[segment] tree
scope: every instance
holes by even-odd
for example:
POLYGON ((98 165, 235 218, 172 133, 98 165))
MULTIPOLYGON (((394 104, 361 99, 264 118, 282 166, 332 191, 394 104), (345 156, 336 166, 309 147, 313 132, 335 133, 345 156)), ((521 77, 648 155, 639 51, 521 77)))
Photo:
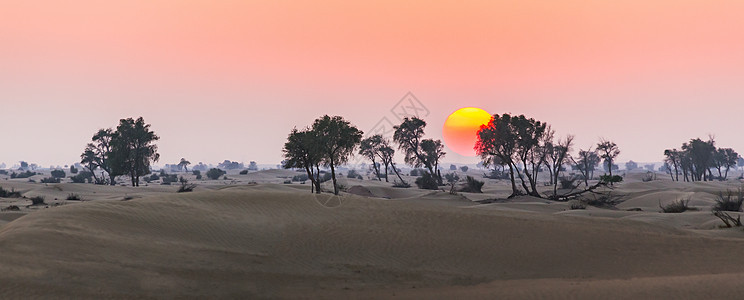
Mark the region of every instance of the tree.
POLYGON ((415 168, 425 167, 432 176, 436 176, 439 183, 441 183, 441 178, 435 170, 435 163, 438 164, 438 159, 442 157, 446 153, 437 150, 437 141, 441 145, 440 141, 429 140, 425 143, 427 148, 428 152, 422 148, 423 137, 426 124, 424 120, 415 117, 411 118, 406 117, 400 125, 394 126, 395 131, 392 139, 399 145, 399 149, 404 151, 405 154, 404 161, 415 168), (435 157, 437 161, 432 161, 435 157))
POLYGON ((517 147, 517 137, 515 132, 512 128, 511 120, 511 116, 507 114, 500 115, 496 114, 491 119, 488 124, 482 125, 478 133, 478 139, 475 146, 476 153, 480 156, 482 165, 488 167, 497 164, 502 164, 508 166, 512 190, 512 194, 508 197, 510 198, 517 196, 521 194, 516 185, 515 174, 516 165, 513 158, 517 147))
POLYGON ((577 170, 579 170, 584 178, 584 182, 587 187, 589 187, 588 180, 593 179, 593 173, 596 167, 600 162, 600 158, 596 152, 591 149, 591 147, 587 150, 579 150, 578 156, 578 160, 572 159, 577 170))
POLYGON ((389 145, 389 141, 387 139, 383 139, 380 145, 378 152, 383 164, 385 167, 385 174, 386 182, 388 182, 388 165, 392 169, 400 181, 400 186, 407 186, 408 184, 401 176, 399 170, 395 165, 394 158, 395 150, 389 145))
POLYGON ((367 138, 361 140, 359 154, 371 160, 374 171, 378 180, 381 181, 381 178, 379 164, 375 161, 379 156, 380 146, 383 139, 382 135, 377 134, 367 138))
POLYGON ((216 180, 226 174, 226 172, 220 169, 216 168, 211 168, 213 169, 208 170, 206 174, 206 175, 209 179, 216 180))
POLYGON ((547 157, 548 167, 551 171, 552 176, 551 181, 553 184, 553 195, 556 196, 557 192, 558 180, 560 172, 565 160, 570 159, 570 152, 574 137, 573 135, 567 135, 564 140, 559 140, 557 144, 553 145, 551 141, 550 146, 551 147, 547 147, 547 157))
POLYGON ((81 156, 81 162, 89 171, 97 184, 105 184, 107 183, 102 174, 100 180, 95 174, 95 170, 99 168, 106 172, 109 177, 108 183, 112 185, 116 184, 115 178, 116 176, 112 171, 110 160, 113 151, 112 144, 112 139, 114 135, 114 131, 111 129, 99 129, 92 138, 92 143, 88 143, 81 156))
POLYGON ((529 187, 525 182, 522 173, 519 168, 515 169, 524 189, 530 196, 541 197, 537 190, 537 176, 541 165, 545 159, 543 148, 539 144, 544 140, 544 136, 548 131, 547 124, 531 118, 526 118, 523 114, 510 119, 511 123, 510 127, 514 132, 516 139, 515 155, 524 168, 524 176, 526 176, 529 187))
POLYGON ((666 149, 664 152, 665 158, 664 162, 669 166, 670 166, 669 170, 673 180, 679 181, 679 172, 678 170, 681 164, 681 153, 676 149, 666 149))
POLYGON ((345 164, 353 153, 354 150, 361 141, 363 133, 350 123, 339 116, 330 117, 327 115, 316 119, 312 126, 312 130, 317 134, 317 142, 321 147, 321 157, 324 165, 330 167, 331 171, 331 176, 334 188, 334 195, 339 194, 335 171, 336 166, 345 164))
POLYGON ((731 148, 718 148, 715 157, 715 166, 717 169, 719 174, 719 178, 726 180, 729 172, 731 168, 736 166, 738 161, 739 154, 731 148), (722 175, 721 168, 726 169, 722 175))
POLYGON ((601 139, 596 148, 599 155, 608 164, 609 176, 612 177, 612 172, 614 160, 620 153, 620 151, 616 143, 603 139, 601 139))
POLYGON ((638 164, 635 162, 631 160, 625 164, 626 168, 627 171, 631 171, 636 169, 638 168, 638 164))
POLYGON ((158 147, 153 143, 160 139, 155 133, 150 130, 150 124, 145 124, 144 119, 140 117, 136 120, 131 118, 125 119, 121 119, 118 127, 111 140, 112 150, 110 159, 112 168, 113 175, 129 175, 133 186, 139 186, 139 177, 150 173, 150 163, 159 160, 158 147))
POLYGON ((440 160, 447 154, 443 150, 444 146, 440 140, 426 139, 421 141, 420 147, 425 156, 427 160, 433 167, 433 170, 437 173, 433 174, 437 179, 439 185, 443 184, 442 183, 442 177, 440 171, 438 167, 440 160))
POLYGON ((690 162, 691 172, 693 181, 703 181, 712 180, 712 175, 710 170, 714 165, 716 149, 714 140, 711 137, 707 142, 697 138, 687 143, 683 144, 682 150, 687 152, 690 162))
POLYGON ((181 158, 180 162, 178 164, 179 169, 184 169, 186 173, 188 170, 187 166, 191 164, 189 161, 184 158, 181 158))
POLYGON ((321 193, 320 184, 318 176, 319 172, 319 165, 321 161, 321 155, 314 132, 308 129, 299 132, 295 127, 290 133, 284 146, 283 151, 285 159, 282 164, 282 167, 288 169, 293 168, 304 169, 308 177, 311 181, 311 193, 321 193))
POLYGON ((250 161, 248 168, 248 170, 253 171, 257 171, 258 169, 257 163, 254 161, 250 161))

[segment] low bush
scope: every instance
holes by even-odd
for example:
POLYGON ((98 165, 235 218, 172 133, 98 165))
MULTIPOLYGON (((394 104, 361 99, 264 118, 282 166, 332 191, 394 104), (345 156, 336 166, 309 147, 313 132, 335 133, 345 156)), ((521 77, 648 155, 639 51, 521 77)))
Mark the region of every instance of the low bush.
POLYGON ((81 200, 80 196, 77 194, 71 193, 67 196, 66 200, 81 200))
POLYGON ((611 175, 613 176, 607 175, 601 175, 600 177, 600 181, 606 184, 610 184, 619 183, 623 181, 623 177, 618 175, 611 175))
POLYGON ((285 179, 284 184, 291 184, 292 182, 292 180, 286 180, 285 179))
POLYGON ((16 205, 11 205, 7 207, 1 210, 5 211, 20 211, 20 208, 16 205))
POLYGON ((6 170, 0 170, 0 175, 8 175, 8 171, 6 170))
POLYGON ((580 210, 586 209, 587 205, 584 203, 580 201, 575 200, 569 202, 569 206, 571 210, 577 210, 582 209, 580 210))
POLYGON ((216 168, 213 168, 208 171, 207 172, 206 174, 208 178, 213 180, 217 180, 221 177, 226 174, 226 172, 220 169, 216 168))
POLYGON ((325 172, 327 173, 321 173, 324 175, 320 176, 319 181, 322 183, 328 181, 332 179, 332 177, 331 173, 325 172))
POLYGON ((650 171, 646 173, 642 179, 643 182, 649 182, 653 181, 657 179, 656 173, 650 171))
POLYGON ((38 174, 36 172, 26 171, 27 172, 16 173, 14 172, 10 174, 11 179, 14 179, 18 178, 20 179, 32 177, 33 176, 38 174))
POLYGON ((464 173, 468 171, 469 169, 469 167, 467 166, 464 166, 460 167, 460 170, 464 173))
POLYGON ((91 172, 87 171, 79 171, 76 176, 71 176, 70 179, 71 179, 73 183, 84 183, 86 182, 91 183, 93 174, 91 172))
POLYGON ((197 174, 195 178, 198 180, 201 180, 202 179, 202 175, 200 173, 198 176, 197 174))
POLYGON ((719 192, 716 201, 714 205, 713 210, 718 211, 725 211, 738 212, 742 211, 742 206, 744 203, 744 192, 740 187, 734 199, 732 191, 728 190, 725 196, 724 196, 723 192, 719 192))
POLYGON ((354 178, 358 179, 363 180, 363 177, 355 170, 350 170, 347 175, 347 178, 354 178))
POLYGON ((421 189, 436 190, 438 190, 438 183, 436 178, 429 173, 425 171, 422 175, 415 180, 415 184, 421 189))
POLYGON ((179 181, 181 184, 178 190, 176 191, 179 193, 188 192, 192 192, 196 186, 195 184, 189 184, 187 180, 183 177, 181 177, 180 176, 179 181))
POLYGON ((76 174, 80 171, 73 165, 71 165, 70 168, 70 170, 69 170, 71 174, 76 174))
POLYGON ((52 170, 51 172, 51 176, 55 178, 62 178, 66 177, 66 173, 62 170, 52 170))
POLYGON ((296 175, 292 177, 292 181, 297 182, 303 182, 308 180, 309 178, 307 174, 299 174, 301 175, 296 175))
POLYGON ((171 183, 172 183, 178 182, 178 176, 175 174, 165 174, 167 175, 163 176, 160 177, 161 181, 161 185, 171 185, 171 183))
POLYGON ((672 202, 664 206, 661 203, 661 201, 659 201, 659 206, 661 209, 663 213, 681 213, 689 210, 693 210, 689 205, 689 203, 690 199, 681 199, 672 202))
POLYGON ((470 176, 466 176, 466 179, 465 186, 461 188, 460 192, 478 193, 482 193, 482 187, 484 186, 485 182, 477 180, 474 177, 470 176))
POLYGON ((32 205, 44 205, 45 203, 45 198, 42 196, 36 196, 29 199, 32 201, 32 205))
POLYGON ((561 189, 567 189, 572 190, 578 187, 578 184, 576 183, 578 179, 576 176, 562 176, 558 178, 559 182, 559 185, 561 189))
POLYGON ((195 176, 199 176, 201 175, 201 171, 199 170, 192 170, 192 174, 195 176))
POLYGON ((248 170, 243 170, 238 174, 242 175, 246 175, 248 174, 248 170))
POLYGON ((42 179, 41 178, 41 183, 48 183, 46 184, 53 183, 60 183, 60 178, 52 177, 47 177, 42 179))
POLYGON ((409 183, 405 182, 403 182, 395 180, 393 184, 393 187, 398 188, 409 188, 412 186, 409 183))
POLYGON ((18 192, 13 189, 9 190, 11 191, 6 190, 1 187, 0 188, 0 197, 5 198, 20 198, 21 196, 20 192, 18 192))

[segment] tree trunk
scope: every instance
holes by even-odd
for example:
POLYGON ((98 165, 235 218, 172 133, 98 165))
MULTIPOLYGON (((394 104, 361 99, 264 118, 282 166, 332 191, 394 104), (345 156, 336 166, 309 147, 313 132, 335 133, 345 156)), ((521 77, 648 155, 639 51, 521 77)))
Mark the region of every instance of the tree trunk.
POLYGON ((315 190, 316 194, 321 194, 321 188, 320 177, 319 165, 316 165, 316 172, 315 174, 316 178, 315 183, 316 187, 315 190))
POLYGON ((332 156, 331 157, 330 164, 332 180, 333 185, 334 189, 334 195, 338 195, 339 191, 338 190, 336 178, 335 173, 335 168, 332 156))
POLYGON ((381 181, 379 168, 374 159, 373 157, 372 161, 374 170, 377 177, 378 181, 381 181))
POLYGON ((389 163, 385 162, 385 176, 386 182, 389 182, 388 175, 388 164, 389 163))
POLYGON ((401 181, 401 184, 406 185, 404 184, 408 184, 405 181, 401 176, 398 170, 395 166, 394 162, 391 161, 390 164, 393 170, 397 176, 401 181))
POLYGON ((509 163, 510 173, 510 177, 512 189, 512 195, 507 198, 512 198, 518 195, 519 193, 515 182, 514 171, 511 163, 509 163))
POLYGON ((311 171, 311 167, 310 167, 306 165, 305 168, 307 174, 309 179, 311 180, 311 194, 314 193, 315 187, 315 180, 314 176, 311 171))

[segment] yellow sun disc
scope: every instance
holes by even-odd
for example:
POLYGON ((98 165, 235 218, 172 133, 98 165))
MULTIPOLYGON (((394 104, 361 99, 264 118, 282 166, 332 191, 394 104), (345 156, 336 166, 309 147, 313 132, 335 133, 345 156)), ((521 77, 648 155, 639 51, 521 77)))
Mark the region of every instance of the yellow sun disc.
POLYGON ((473 149, 477 140, 477 133, 481 125, 487 124, 491 120, 491 115, 483 109, 471 107, 466 107, 458 110, 449 115, 444 124, 443 131, 443 136, 445 144, 448 148, 461 155, 466 156, 475 156, 475 150, 473 149))

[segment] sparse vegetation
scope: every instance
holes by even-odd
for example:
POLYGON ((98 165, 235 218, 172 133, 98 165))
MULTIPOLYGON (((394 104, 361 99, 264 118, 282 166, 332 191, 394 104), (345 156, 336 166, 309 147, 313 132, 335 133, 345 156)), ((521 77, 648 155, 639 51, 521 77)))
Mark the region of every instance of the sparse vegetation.
POLYGON ((40 205, 45 205, 45 198, 42 196, 36 196, 29 199, 30 200, 31 200, 33 206, 40 205))
POLYGON ((71 179, 73 183, 80 183, 91 182, 91 180, 93 176, 93 174, 86 170, 78 172, 75 176, 71 176, 70 179, 71 179))
POLYGON ((347 178, 350 178, 363 180, 363 177, 355 170, 350 170, 347 175, 347 178))
POLYGON ((66 199, 67 200, 79 200, 77 201, 81 200, 80 196, 79 195, 74 193, 69 193, 66 199))
POLYGON ((642 179, 643 182, 649 182, 653 181, 657 179, 656 173, 651 171, 650 171, 646 173, 642 179))
POLYGON ((52 177, 48 177, 41 179, 41 183, 45 183, 49 184, 60 183, 60 178, 52 177))
POLYGON ((248 170, 243 170, 238 173, 241 175, 246 175, 248 174, 248 170))
POLYGON ((51 172, 51 176, 58 179, 66 177, 66 173, 62 170, 52 170, 51 172))
POLYGON ((300 174, 293 176, 292 179, 293 182, 303 182, 308 180, 308 176, 305 174, 300 174))
POLYGON ((470 176, 466 176, 466 179, 465 186, 461 188, 460 192, 478 193, 482 193, 482 187, 484 186, 485 182, 477 180, 474 177, 470 176))
POLYGON ((191 192, 195 189, 196 185, 197 184, 189 184, 187 179, 183 178, 185 177, 181 177, 180 176, 179 181, 181 184, 178 190, 177 189, 177 193, 191 192))
POLYGON ((0 197, 5 198, 20 198, 21 196, 20 192, 18 192, 13 189, 9 190, 11 191, 6 190, 1 187, 0 188, 0 197))
POLYGON ((666 205, 662 205, 660 200, 659 202, 659 206, 661 209, 663 213, 682 213, 689 210, 695 210, 689 206, 690 199, 689 198, 687 199, 682 199, 676 200, 671 202, 666 205))
MULTIPOLYGON (((456 196, 457 192, 456 187, 458 182, 460 181, 460 178, 455 172, 451 173, 445 174, 445 179, 450 187, 449 193, 456 196)), ((456 166, 455 169, 456 171, 456 166)))
POLYGON ((587 205, 581 201, 575 200, 573 200, 569 202, 569 206, 571 210, 582 210, 587 208, 587 205))
POLYGON ((716 202, 713 207, 713 211, 723 211, 738 212, 742 211, 742 206, 744 203, 744 190, 741 188, 739 188, 735 198, 733 191, 728 190, 725 196, 723 192, 719 192, 717 196, 716 202))
POLYGON ((428 172, 424 172, 422 175, 415 180, 415 184, 421 189, 436 190, 438 189, 438 184, 437 179, 428 172))
POLYGON ((22 179, 31 177, 38 174, 36 172, 26 171, 24 172, 18 173, 12 172, 10 176, 11 179, 17 179, 15 178, 22 179))
POLYGON ((213 180, 217 180, 221 177, 226 174, 226 172, 220 169, 216 168, 213 168, 208 171, 207 172, 206 174, 208 178, 213 180))
POLYGON ((398 188, 410 188, 411 186, 410 184, 404 181, 399 181, 395 180, 393 184, 393 187, 398 188))

